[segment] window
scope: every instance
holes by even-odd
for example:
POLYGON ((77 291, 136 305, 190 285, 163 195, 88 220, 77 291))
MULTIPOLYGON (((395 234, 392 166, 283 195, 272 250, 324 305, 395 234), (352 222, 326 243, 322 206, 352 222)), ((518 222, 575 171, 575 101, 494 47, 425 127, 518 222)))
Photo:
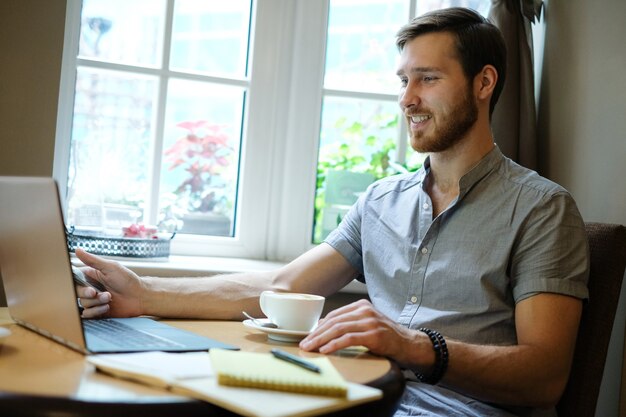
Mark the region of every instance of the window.
POLYGON ((130 222, 158 224, 162 230, 179 231, 172 243, 172 253, 289 260, 321 240, 330 232, 363 190, 376 178, 418 168, 424 158, 407 148, 406 130, 398 113, 394 34, 412 16, 433 8, 459 4, 487 12, 489 1, 407 1, 403 0, 257 1, 202 2, 183 0, 69 0, 55 173, 64 199, 68 225, 114 233, 130 222))
POLYGON ((225 2, 196 2, 179 0, 174 3, 148 0, 118 1, 84 0, 81 13, 68 178, 68 221, 76 227, 119 230, 127 223, 142 222, 159 225, 161 229, 183 233, 218 236, 234 236, 240 147, 245 100, 249 87, 247 65, 251 2, 247 0, 225 2))

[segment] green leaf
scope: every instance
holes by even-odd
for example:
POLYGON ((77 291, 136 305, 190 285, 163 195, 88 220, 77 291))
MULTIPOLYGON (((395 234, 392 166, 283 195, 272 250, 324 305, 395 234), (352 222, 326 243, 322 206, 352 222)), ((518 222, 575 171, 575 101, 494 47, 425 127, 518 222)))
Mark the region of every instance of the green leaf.
POLYGON ((399 117, 397 114, 393 116, 384 127, 385 128, 390 128, 394 127, 394 128, 398 126, 399 118, 399 117))
POLYGON ((363 126, 362 124, 358 122, 354 122, 350 127, 346 129, 346 132, 352 134, 357 134, 361 135, 362 134, 363 126))
POLYGON ((334 127, 339 129, 343 127, 347 121, 347 118, 345 117, 339 117, 335 122, 334 127))

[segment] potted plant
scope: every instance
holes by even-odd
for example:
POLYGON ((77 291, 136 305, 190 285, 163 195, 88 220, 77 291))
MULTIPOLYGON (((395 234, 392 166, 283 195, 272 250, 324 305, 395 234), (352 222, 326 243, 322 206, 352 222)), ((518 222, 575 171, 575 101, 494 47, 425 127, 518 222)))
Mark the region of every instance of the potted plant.
POLYGON ((224 178, 235 153, 230 143, 230 139, 223 126, 212 124, 205 120, 180 122, 176 126, 185 130, 185 134, 177 139, 172 146, 164 152, 165 162, 169 163, 168 170, 184 169, 186 175, 183 180, 174 191, 175 198, 172 203, 178 210, 183 212, 182 219, 184 223, 180 232, 217 235, 230 235, 230 219, 224 214, 229 208, 228 194, 231 184, 224 178), (209 225, 216 222, 220 224, 209 225))

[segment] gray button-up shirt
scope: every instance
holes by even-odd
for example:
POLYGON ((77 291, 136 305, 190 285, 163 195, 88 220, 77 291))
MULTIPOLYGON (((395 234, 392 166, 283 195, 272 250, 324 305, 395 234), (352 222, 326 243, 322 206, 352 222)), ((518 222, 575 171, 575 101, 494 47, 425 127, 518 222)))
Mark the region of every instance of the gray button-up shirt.
POLYGON ((588 251, 584 224, 573 199, 562 187, 511 161, 496 146, 483 160, 460 179, 460 194, 446 210, 433 219, 432 202, 424 188, 424 181, 429 173, 429 159, 417 173, 389 177, 372 184, 337 227, 325 241, 340 252, 361 274, 360 279, 366 282, 370 298, 375 308, 409 328, 430 327, 453 339, 472 343, 498 345, 511 345, 517 342, 514 321, 515 303, 540 292, 551 292, 587 299, 588 251))

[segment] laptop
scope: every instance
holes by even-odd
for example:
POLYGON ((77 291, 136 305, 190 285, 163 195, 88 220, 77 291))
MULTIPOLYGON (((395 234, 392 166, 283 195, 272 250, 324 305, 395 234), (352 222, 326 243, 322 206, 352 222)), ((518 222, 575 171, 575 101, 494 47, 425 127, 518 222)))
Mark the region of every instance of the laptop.
POLYGON ((183 352, 188 351, 205 351, 213 348, 238 349, 234 346, 205 337, 144 317, 112 319, 81 319, 72 272, 57 184, 52 178, 22 177, 0 177, 0 272, 4 286, 10 315, 16 323, 83 353, 113 353, 151 351, 183 352))

